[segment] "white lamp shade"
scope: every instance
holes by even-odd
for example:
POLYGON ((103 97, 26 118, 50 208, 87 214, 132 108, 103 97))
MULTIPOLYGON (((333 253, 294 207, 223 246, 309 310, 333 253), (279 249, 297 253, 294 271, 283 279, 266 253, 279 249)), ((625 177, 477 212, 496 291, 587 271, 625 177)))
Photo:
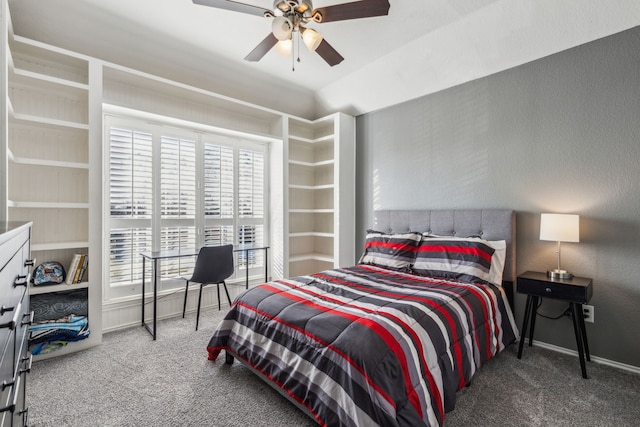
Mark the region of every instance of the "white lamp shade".
POLYGON ((561 214, 541 213, 540 230, 540 240, 563 242, 579 242, 579 215, 569 214, 561 214))
POLYGON ((323 39, 323 36, 314 30, 309 28, 308 28, 303 31, 302 37, 303 41, 307 47, 311 51, 315 51, 319 46, 323 39))
POLYGON ((272 24, 272 31, 274 36, 280 41, 286 40, 291 38, 292 30, 293 30, 293 26, 290 20, 283 16, 278 16, 273 19, 272 24))

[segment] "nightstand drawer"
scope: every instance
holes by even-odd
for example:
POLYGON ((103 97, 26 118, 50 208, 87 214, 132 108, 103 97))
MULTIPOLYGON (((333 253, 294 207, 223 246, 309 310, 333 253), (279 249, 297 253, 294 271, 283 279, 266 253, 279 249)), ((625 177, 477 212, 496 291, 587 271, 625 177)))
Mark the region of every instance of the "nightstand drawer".
POLYGON ((517 280, 517 292, 525 294, 535 296, 552 298, 585 304, 589 301, 592 293, 592 283, 590 279, 579 278, 554 280, 549 278, 543 273, 528 272, 519 276, 517 280))

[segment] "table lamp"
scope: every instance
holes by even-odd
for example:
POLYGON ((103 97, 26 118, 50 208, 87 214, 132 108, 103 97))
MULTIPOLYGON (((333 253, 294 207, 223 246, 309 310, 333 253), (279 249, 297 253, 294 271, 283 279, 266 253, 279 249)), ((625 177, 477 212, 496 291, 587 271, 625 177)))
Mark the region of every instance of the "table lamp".
POLYGON ((557 241, 557 268, 553 270, 548 270, 548 276, 557 279, 570 279, 574 276, 568 271, 561 269, 560 262, 560 246, 561 242, 579 242, 579 215, 569 214, 560 214, 542 213, 540 224, 540 240, 553 241, 557 241))

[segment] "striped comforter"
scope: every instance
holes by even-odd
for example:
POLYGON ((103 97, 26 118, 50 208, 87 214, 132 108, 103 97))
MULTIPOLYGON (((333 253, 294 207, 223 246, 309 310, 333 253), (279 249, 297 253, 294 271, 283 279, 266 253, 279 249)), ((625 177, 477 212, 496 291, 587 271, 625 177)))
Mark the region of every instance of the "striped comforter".
POLYGON ((293 399, 307 408, 322 426, 438 426, 443 424, 444 414, 454 408, 456 392, 469 383, 476 370, 485 362, 515 340, 517 332, 503 292, 494 286, 438 280, 366 265, 359 265, 349 268, 330 270, 312 275, 271 282, 252 288, 239 296, 208 344, 209 358, 215 361, 221 350, 228 350, 285 391, 293 399))

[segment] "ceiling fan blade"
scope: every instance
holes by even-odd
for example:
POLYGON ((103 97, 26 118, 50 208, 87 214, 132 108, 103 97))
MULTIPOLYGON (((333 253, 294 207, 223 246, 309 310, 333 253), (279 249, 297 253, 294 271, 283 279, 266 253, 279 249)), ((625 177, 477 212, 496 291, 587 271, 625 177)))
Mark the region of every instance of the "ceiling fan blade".
POLYGON ((232 0, 192 0, 194 4, 212 7, 227 10, 255 15, 260 16, 265 16, 265 13, 273 15, 271 11, 263 8, 234 1, 232 0))
POLYGON ((316 50, 316 51, 330 66, 334 66, 338 64, 344 60, 344 59, 324 38, 316 50))
POLYGON ((313 19, 320 23, 363 18, 388 15, 390 5, 388 0, 361 0, 352 2, 323 7, 316 9, 312 12, 313 19))
POLYGON ((279 40, 272 34, 274 33, 269 33, 267 37, 259 44, 243 59, 254 62, 259 61, 270 49, 274 47, 279 40))

